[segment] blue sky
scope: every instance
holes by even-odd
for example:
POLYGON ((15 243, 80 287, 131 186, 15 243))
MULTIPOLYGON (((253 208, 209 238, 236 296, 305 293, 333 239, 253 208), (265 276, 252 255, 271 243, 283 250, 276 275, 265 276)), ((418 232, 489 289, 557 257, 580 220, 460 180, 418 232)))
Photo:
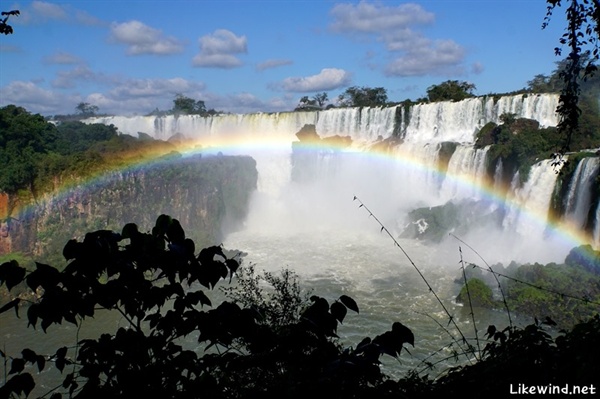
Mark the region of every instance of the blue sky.
POLYGON ((235 113, 284 111, 293 110, 302 96, 326 92, 332 102, 350 86, 385 87, 391 102, 423 97, 430 85, 453 79, 475 83, 477 95, 508 92, 522 88, 538 73, 552 73, 558 59, 553 53, 565 26, 563 9, 557 9, 547 30, 540 29, 546 12, 546 2, 542 0, 437 0, 410 2, 390 1, 345 2, 322 0, 291 1, 287 0, 239 1, 160 0, 128 1, 87 0, 58 2, 38 1, 0 4, 2 11, 18 9, 22 15, 9 18, 15 34, 0 37, 0 105, 17 104, 32 112, 47 115, 74 113, 77 103, 86 102, 98 106, 101 113, 125 115, 143 115, 155 109, 169 110, 177 93, 205 101, 207 107, 235 113))

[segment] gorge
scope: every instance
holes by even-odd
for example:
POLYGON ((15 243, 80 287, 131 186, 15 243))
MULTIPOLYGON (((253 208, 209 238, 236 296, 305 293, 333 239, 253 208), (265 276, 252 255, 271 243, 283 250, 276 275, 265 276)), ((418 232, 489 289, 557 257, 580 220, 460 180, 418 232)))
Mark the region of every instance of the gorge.
POLYGON ((127 117, 104 117, 87 119, 89 123, 113 124, 123 133, 136 135, 141 132, 163 141, 178 133, 193 141, 195 150, 201 145, 201 152, 250 155, 257 161, 258 189, 246 225, 251 226, 254 217, 261 219, 260 228, 309 229, 329 223, 334 230, 346 228, 350 219, 366 216, 356 211, 352 199, 354 195, 362 198, 385 224, 398 235, 426 238, 427 227, 433 228, 434 214, 414 220, 415 210, 434 209, 451 202, 460 210, 441 227, 444 236, 454 232, 481 249, 486 247, 490 261, 547 262, 562 261, 572 247, 587 244, 598 249, 600 232, 598 183, 599 163, 593 152, 585 153, 591 157, 576 160, 576 171, 565 178, 556 173, 549 160, 537 159, 529 169, 503 167, 501 156, 492 166, 488 153, 490 146, 477 145, 477 134, 489 123, 502 124, 502 115, 534 120, 542 127, 556 127, 558 96, 553 94, 527 94, 510 96, 473 98, 457 102, 442 102, 380 108, 350 108, 288 113, 201 116, 127 117), (296 134, 304 125, 313 125, 317 135, 323 139, 292 146, 297 140, 296 134), (347 140, 325 140, 341 136, 347 140))
MULTIPOLYGON (((567 156, 575 160, 564 174, 557 174, 547 158, 535 160, 526 168, 498 155, 493 146, 481 142, 481 132, 519 138, 519 129, 525 125, 556 126, 557 94, 480 97, 460 101, 377 108, 345 108, 306 112, 201 116, 93 117, 84 122, 114 125, 122 134, 181 142, 173 166, 151 161, 132 172, 118 170, 96 186, 86 184, 60 198, 73 208, 47 207, 38 214, 64 217, 62 221, 84 220, 88 210, 95 224, 78 226, 80 231, 117 227, 131 220, 147 230, 159 213, 169 213, 181 220, 187 234, 195 239, 226 219, 195 219, 215 212, 223 217, 219 203, 235 198, 232 217, 242 225, 224 231, 220 238, 226 248, 245 252, 244 262, 273 273, 287 267, 299 274, 305 286, 330 299, 348 293, 360 306, 360 324, 349 318, 340 334, 345 342, 354 343, 387 329, 392 321, 399 320, 416 332, 416 344, 400 369, 416 367, 434 352, 441 358, 449 357, 448 337, 432 319, 443 320, 445 316, 411 265, 413 261, 456 318, 461 328, 471 328, 463 307, 454 300, 460 288, 455 282, 461 262, 477 264, 490 263, 562 262, 573 248, 583 245, 600 246, 600 212, 598 182, 600 163, 594 149, 567 156), (360 204, 364 204, 409 254, 408 260, 360 204), (511 131, 493 130, 504 125, 505 116, 513 114, 516 121, 511 131), (215 178, 203 183, 202 163, 215 173, 215 178), (175 173, 180 164, 186 173, 175 173), (112 227, 108 221, 122 224, 112 227), (127 204, 123 209, 113 204, 127 204)), ((507 326, 506 313, 494 311, 476 313, 479 325, 507 326)), ((396 361, 389 360, 388 366, 398 371, 396 361)))

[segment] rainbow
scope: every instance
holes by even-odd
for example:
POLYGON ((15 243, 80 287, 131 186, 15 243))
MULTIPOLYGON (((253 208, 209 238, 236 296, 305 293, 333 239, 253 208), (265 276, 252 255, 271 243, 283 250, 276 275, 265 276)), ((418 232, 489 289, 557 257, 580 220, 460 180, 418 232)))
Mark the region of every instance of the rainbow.
MULTIPOLYGON (((295 151, 310 153, 327 151, 346 153, 368 158, 369 162, 392 163, 398 168, 432 174, 441 179, 448 179, 458 186, 476 191, 479 197, 504 209, 517 209, 522 217, 527 218, 528 222, 546 230, 552 237, 559 237, 563 244, 572 248, 590 244, 597 249, 599 245, 590 234, 555 218, 548 218, 548 209, 536 209, 528 207, 513 196, 507 195, 506 187, 498 187, 489 179, 477 178, 471 174, 455 173, 449 171, 444 165, 428 163, 408 152, 397 151, 384 145, 367 148, 354 143, 350 147, 330 140, 316 140, 306 143, 301 143, 295 147, 295 151)), ((219 137, 206 137, 201 140, 183 141, 169 148, 186 157, 199 154, 206 156, 222 154, 227 155, 249 155, 275 152, 292 153, 292 147, 289 138, 276 139, 272 137, 256 138, 251 139, 246 136, 227 135, 219 137)), ((85 190, 90 187, 104 184, 113 174, 149 168, 165 160, 168 153, 162 148, 140 153, 130 154, 114 169, 107 172, 93 174, 82 180, 63 185, 52 194, 51 199, 58 200, 65 197, 74 190, 85 190)), ((1 219, 14 216, 15 212, 22 216, 33 209, 35 205, 28 205, 1 219)))

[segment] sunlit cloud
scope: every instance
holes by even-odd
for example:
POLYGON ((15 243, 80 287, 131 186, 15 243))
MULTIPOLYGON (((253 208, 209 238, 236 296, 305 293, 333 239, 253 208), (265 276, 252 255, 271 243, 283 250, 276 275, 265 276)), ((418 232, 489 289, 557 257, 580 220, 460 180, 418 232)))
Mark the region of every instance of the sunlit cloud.
POLYGON ((305 77, 290 77, 285 79, 275 86, 285 91, 292 92, 307 92, 326 91, 335 89, 349 85, 351 81, 351 74, 343 69, 329 68, 323 68, 319 74, 305 77))
POLYGON ((389 6, 379 3, 369 3, 363 1, 357 4, 338 4, 332 8, 330 14, 333 20, 329 28, 334 32, 346 35, 352 38, 374 38, 377 42, 382 43, 386 51, 387 63, 383 68, 383 72, 388 76, 396 76, 453 75, 466 73, 466 69, 463 64, 466 56, 466 49, 450 39, 434 40, 426 37, 418 30, 422 26, 433 24, 435 20, 434 14, 425 10, 422 6, 412 3, 407 3, 396 6, 389 6))
POLYGON ((424 10, 420 5, 410 3, 402 4, 396 7, 389 7, 378 4, 373 4, 365 2, 361 2, 357 5, 351 4, 338 4, 332 8, 331 13, 334 20, 330 26, 333 31, 343 33, 371 33, 384 34, 391 31, 393 32, 399 29, 404 29, 410 26, 420 24, 428 24, 434 22, 434 15, 424 10))
POLYGON ((238 36, 226 29, 219 29, 211 34, 206 35, 199 38, 200 52, 193 59, 193 66, 200 67, 208 67, 229 69, 241 66, 243 63, 235 54, 247 53, 247 38, 244 36, 238 36))
POLYGON ((401 76, 399 77, 430 75, 460 75, 466 73, 463 63, 466 54, 464 48, 449 39, 444 41, 427 41, 428 45, 415 48, 411 48, 402 55, 396 58, 385 67, 385 74, 389 76, 401 76))
POLYGON ((152 54, 155 55, 167 55, 183 52, 183 45, 176 38, 165 36, 162 31, 148 26, 141 22, 136 20, 132 20, 124 23, 113 23, 110 28, 110 37, 111 41, 127 46, 127 54, 132 55, 152 54))

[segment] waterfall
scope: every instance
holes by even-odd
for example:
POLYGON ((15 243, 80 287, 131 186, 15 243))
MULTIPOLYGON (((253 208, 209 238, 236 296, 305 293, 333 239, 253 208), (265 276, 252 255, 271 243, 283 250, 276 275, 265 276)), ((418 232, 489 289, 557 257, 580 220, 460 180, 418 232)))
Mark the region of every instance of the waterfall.
POLYGON ((476 149, 472 146, 459 146, 453 154, 448 165, 447 174, 456 177, 452 179, 445 179, 442 187, 441 194, 442 198, 455 199, 479 199, 479 191, 476 187, 480 187, 485 183, 486 177, 486 157, 489 147, 481 149, 476 149), (463 184, 464 179, 470 184, 463 184), (471 184, 473 181, 475 185, 471 184))
POLYGON ((511 191, 508 196, 511 200, 511 205, 508 213, 503 222, 505 230, 513 230, 525 237, 530 236, 542 236, 546 227, 543 223, 546 219, 557 176, 554 170, 551 166, 550 160, 544 160, 532 166, 527 180, 521 188, 517 182, 520 179, 518 171, 513 180, 511 191), (527 216, 533 217, 536 221, 535 223, 529 223, 527 216))
MULTIPOLYGON (((553 94, 496 97, 491 96, 467 99, 463 101, 370 108, 343 108, 317 111, 218 115, 208 116, 177 116, 100 117, 87 119, 87 123, 114 124, 122 133, 134 135, 142 132, 163 141, 178 133, 195 140, 205 149, 210 147, 227 154, 247 154, 256 160, 259 174, 257 198, 253 206, 261 209, 249 223, 278 230, 304 225, 306 230, 324 224, 334 216, 338 226, 345 226, 357 215, 352 203, 345 203, 356 194, 374 207, 390 225, 400 226, 408 213, 415 209, 436 207, 452 201, 467 203, 468 222, 477 221, 503 235, 493 243, 498 243, 506 237, 525 243, 533 239, 541 241, 547 238, 547 216, 556 176, 548 161, 542 161, 533 166, 525 183, 516 173, 509 189, 502 188, 502 162, 498 161, 494 176, 488 176, 487 155, 489 148, 474 148, 475 133, 488 122, 500 123, 501 114, 512 113, 517 117, 535 119, 543 126, 555 126, 558 122, 555 110, 558 104, 558 96, 553 94), (296 133, 307 124, 314 125, 320 137, 349 136, 353 145, 347 150, 322 148, 317 152, 310 145, 303 149, 294 149, 291 144, 297 140, 296 133), (391 144, 384 155, 369 153, 364 150, 383 139, 391 139, 384 144, 391 144), (487 215, 478 220, 478 211, 487 215)), ((592 206, 589 194, 590 177, 598 164, 597 159, 581 165, 569 195, 568 218, 581 221, 592 206)), ((595 241, 600 237, 599 208, 596 212, 595 241)), ((523 253, 528 260, 538 255, 523 247, 523 253)), ((559 257, 568 252, 563 244, 559 257)), ((508 256, 506 249, 500 255, 508 256)))
POLYGON ((571 179, 567 196, 565 200, 566 204, 564 218, 568 222, 578 229, 582 229, 586 227, 591 206, 592 194, 592 186, 596 177, 600 171, 600 158, 594 157, 588 157, 580 160, 571 179))
POLYGON ((596 250, 600 250, 600 202, 599 200, 595 215, 595 225, 593 235, 593 246, 596 250))
POLYGON ((505 113, 514 113, 519 118, 535 119, 543 126, 557 126, 558 118, 555 111, 558 104, 558 95, 517 95, 500 97, 497 101, 492 97, 481 97, 468 99, 458 102, 440 102, 414 105, 410 111, 409 122, 405 130, 405 140, 410 141, 440 142, 449 141, 461 143, 473 143, 475 139, 475 133, 489 122, 500 123, 500 116, 505 113))

